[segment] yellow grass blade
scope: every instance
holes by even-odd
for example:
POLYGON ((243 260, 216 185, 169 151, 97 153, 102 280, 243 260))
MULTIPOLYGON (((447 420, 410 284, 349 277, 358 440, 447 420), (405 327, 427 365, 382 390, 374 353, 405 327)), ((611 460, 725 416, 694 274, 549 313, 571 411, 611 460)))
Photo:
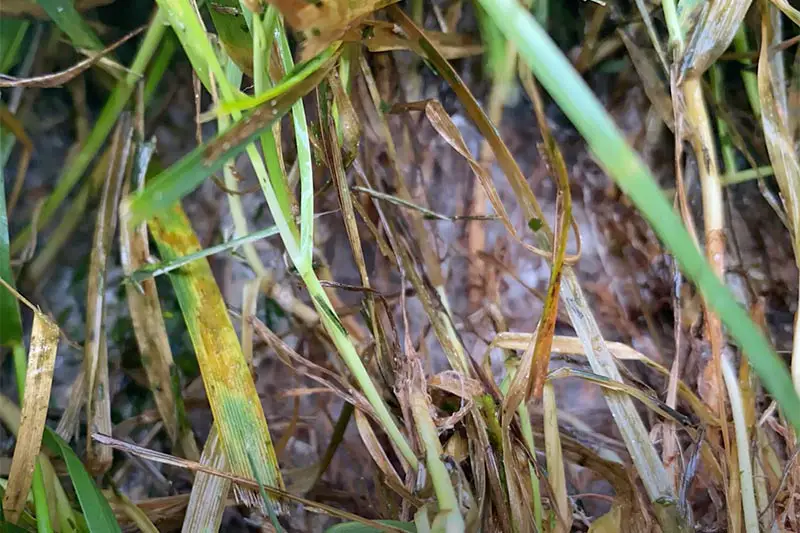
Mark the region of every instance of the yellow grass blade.
MULTIPOLYGON (((230 469, 236 475, 265 480, 268 485, 282 489, 283 482, 263 411, 254 383, 223 299, 206 259, 201 259, 188 264, 170 274, 171 279, 196 353, 215 423, 218 428, 230 469), (258 472, 253 472, 249 456, 258 472)), ((147 222, 158 246, 162 260, 168 260, 199 251, 201 247, 182 208, 178 204, 147 222)), ((258 493, 236 486, 235 491, 238 500, 252 506, 261 505, 258 493)))
POLYGON ((59 337, 59 328, 40 312, 36 312, 34 317, 25 383, 25 393, 22 408, 21 422, 18 434, 3 502, 3 507, 7 517, 12 523, 16 521, 25 506, 28 494, 32 484, 36 459, 40 449, 50 395, 55 359, 59 337))

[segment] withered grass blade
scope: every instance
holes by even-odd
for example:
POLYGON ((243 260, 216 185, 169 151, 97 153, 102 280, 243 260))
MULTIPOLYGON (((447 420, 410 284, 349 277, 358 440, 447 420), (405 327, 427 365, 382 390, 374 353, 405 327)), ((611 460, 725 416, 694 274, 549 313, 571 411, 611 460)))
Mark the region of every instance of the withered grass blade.
POLYGON ((769 1, 778 8, 796 25, 800 25, 800 10, 795 2, 791 2, 788 0, 771 0, 769 1))
POLYGON ((548 472, 548 480, 552 489, 555 501, 553 502, 557 520, 557 524, 553 531, 561 533, 566 533, 571 530, 572 520, 567 490, 567 484, 561 440, 561 436, 559 430, 557 408, 553 384, 549 382, 544 385, 542 402, 544 413, 544 424, 543 422, 546 461, 548 472))
MULTIPOLYGON (((501 28, 517 41, 521 54, 542 84, 586 139, 595 156, 647 219, 666 246, 674 255, 689 279, 697 284, 706 301, 718 313, 746 354, 765 386, 784 407, 786 415, 795 428, 800 428, 800 401, 784 365, 767 340, 703 258, 643 162, 630 148, 598 100, 571 68, 561 52, 530 16, 509 0, 496 0, 492 2, 481 0, 482 5, 507 23, 501 28)), ((660 471, 657 477, 660 481, 648 489, 651 499, 656 500, 674 491, 654 449, 646 463, 640 463, 639 472, 660 471)), ((562 290, 568 310, 575 321, 585 315, 583 297, 576 301, 578 286, 573 281, 574 275, 567 268, 562 290), (580 301, 581 310, 573 306, 580 301)), ((584 336, 579 330, 579 334, 587 344, 587 353, 593 349, 593 334, 584 336)), ((643 441, 637 436, 627 442, 636 449, 643 441)), ((603 359, 614 365, 610 355, 603 345, 603 359)), ((593 330, 600 336, 595 324, 593 330)), ((617 421, 623 418, 620 412, 617 421)))
MULTIPOLYGON (((558 193, 556 201, 557 218, 554 239, 554 249, 551 261, 551 271, 541 319, 537 329, 536 342, 533 354, 533 363, 532 374, 526 384, 525 400, 532 398, 538 400, 541 396, 549 366, 552 341, 558 316, 558 304, 560 296, 560 289, 568 239, 572 219, 571 196, 569 188, 569 179, 564 158, 550 130, 544 110, 544 105, 536 83, 528 71, 528 75, 522 77, 523 83, 533 102, 538 125, 543 137, 542 151, 550 171, 554 176, 558 193)), ((511 385, 510 390, 520 386, 516 376, 511 385)))
MULTIPOLYGON (((552 231, 544 220, 541 209, 518 166, 491 123, 450 65, 444 60, 413 22, 398 9, 390 7, 389 12, 405 31, 416 38, 426 56, 450 85, 465 106, 465 110, 495 151, 498 163, 506 175, 527 218, 537 220, 542 223, 541 231, 537 232, 538 242, 548 246, 552 240, 552 231)), ((604 394, 649 495, 666 525, 681 522, 672 504, 663 502, 674 502, 674 490, 655 448, 649 440, 649 435, 633 403, 626 397, 614 392, 604 394)), ((588 356, 594 371, 621 382, 621 376, 607 347, 573 270, 565 265, 562 288, 562 298, 573 324, 586 348, 588 356)), ((522 54, 536 74, 542 73, 532 61, 534 47, 522 39, 522 25, 527 30, 536 30, 535 36, 545 38, 544 32, 534 24, 532 17, 513 1, 503 2, 503 10, 498 3, 482 2, 483 7, 491 11, 493 16, 504 20, 503 30, 513 34, 522 54), (514 10, 514 15, 509 19, 509 10, 514 10)), ((556 71, 575 74, 563 56, 549 41, 554 55, 547 55, 548 61, 555 57, 561 63, 547 81, 554 81, 556 71)), ((667 216, 675 217, 664 200, 667 216)), ((602 131, 615 130, 612 125, 602 131)), ((620 143, 628 148, 620 136, 620 143)), ((569 101, 575 105, 574 97, 569 101)))
MULTIPOLYGON (((193 483, 188 505, 182 527, 182 533, 192 533, 198 531, 219 531, 224 511, 232 483, 229 479, 204 472, 197 472, 193 483)), ((227 471, 227 463, 217 427, 213 425, 205 444, 199 462, 215 470, 222 471, 227 471)))
MULTIPOLYGON (((111 431, 109 381, 105 324, 106 269, 116 227, 118 206, 123 182, 128 165, 133 132, 130 114, 123 114, 113 135, 111 153, 111 159, 98 210, 90 258, 86 304, 86 315, 84 355, 87 389, 89 393, 87 401, 87 424, 95 431, 111 431)), ((103 447, 95 448, 91 440, 87 440, 87 456, 91 470, 96 473, 103 473, 112 465, 112 450, 103 447)))
MULTIPOLYGON (((183 456, 196 461, 200 455, 196 442, 186 419, 178 381, 177 368, 174 363, 167 332, 154 279, 142 279, 137 285, 126 283, 126 295, 133 327, 143 366, 162 421, 173 445, 179 445, 183 456)), ((130 277, 136 270, 148 264, 150 255, 147 226, 143 223, 136 227, 120 226, 120 259, 125 275, 130 277)), ((134 160, 134 173, 132 180, 137 188, 143 186, 144 178, 155 144, 148 142, 139 145, 134 160)))
MULTIPOLYGON (((100 532, 114 533, 121 531, 107 501, 97 487, 76 454, 54 431, 45 426, 40 440, 50 454, 63 460, 66 466, 66 470, 81 508, 87 528, 91 533, 100 532)), ((0 420, 12 433, 16 433, 20 427, 21 415, 20 409, 7 397, 0 393, 0 420)), ((59 519, 72 520, 72 525, 60 523, 63 531, 77 531, 77 522, 75 517, 71 515, 72 511, 71 505, 62 488, 54 486, 58 501, 59 519)), ((46 454, 40 453, 39 458, 46 480, 57 481, 55 471, 46 454)))
MULTIPOLYGON (((775 8, 762 5, 761 32, 761 46, 758 67, 758 84, 762 113, 762 126, 770 159, 781 194, 784 208, 790 223, 796 264, 800 266, 800 177, 800 158, 787 121, 787 109, 781 104, 787 101, 786 87, 779 82, 781 73, 775 71, 776 66, 773 60, 773 54, 780 53, 771 48, 775 40, 775 23, 777 12, 775 8)), ((791 373, 795 389, 800 395, 800 323, 795 321, 793 350, 792 354, 791 373)))
POLYGON ((50 393, 59 338, 59 328, 43 314, 37 311, 34 316, 24 389, 21 418, 16 444, 3 500, 3 507, 7 517, 12 523, 16 522, 25 506, 34 475, 34 471, 42 440, 50 398, 50 393))

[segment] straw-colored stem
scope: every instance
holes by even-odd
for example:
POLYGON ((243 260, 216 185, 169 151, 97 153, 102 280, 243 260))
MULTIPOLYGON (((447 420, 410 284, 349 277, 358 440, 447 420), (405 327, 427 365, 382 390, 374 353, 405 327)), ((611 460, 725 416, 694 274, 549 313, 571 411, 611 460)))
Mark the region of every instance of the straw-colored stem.
POLYGON ((735 433, 741 492, 741 499, 744 512, 744 524, 746 533, 759 533, 759 523, 749 450, 750 444, 747 425, 744 414, 744 404, 736 373, 729 359, 727 357, 722 360, 722 371, 731 405, 735 433))

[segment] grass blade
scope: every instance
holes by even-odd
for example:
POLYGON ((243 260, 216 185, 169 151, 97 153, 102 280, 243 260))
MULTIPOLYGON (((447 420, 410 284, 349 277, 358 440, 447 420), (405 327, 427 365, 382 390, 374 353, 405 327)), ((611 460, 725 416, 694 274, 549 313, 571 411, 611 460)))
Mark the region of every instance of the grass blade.
MULTIPOLYGON (((761 35, 762 41, 758 65, 758 86, 762 112, 761 119, 768 152, 790 224, 796 264, 800 265, 800 188, 800 156, 795 149, 787 118, 786 111, 781 104, 781 91, 785 90, 780 82, 772 59, 775 52, 770 50, 774 42, 775 33, 773 12, 774 8, 764 6, 762 10, 761 35)), ((800 395, 800 324, 795 320, 794 337, 791 371, 795 389, 800 395)))
MULTIPOLYGON (((123 182, 129 159, 131 142, 133 132, 130 115, 123 115, 114 134, 111 151, 112 162, 109 166, 98 210, 91 251, 87 291, 84 351, 84 369, 86 373, 88 389, 87 408, 87 422, 92 431, 111 431, 110 399, 105 322, 106 269, 117 221, 117 210, 123 182)), ((91 439, 87 439, 87 457, 90 469, 96 473, 105 472, 111 465, 113 459, 111 449, 104 447, 95 450, 91 439)))
MULTIPOLYGON (((227 312, 226 306, 207 261, 199 260, 184 266, 181 270, 170 275, 198 360, 214 418, 217 425, 231 471, 238 475, 253 476, 247 455, 254 457, 256 466, 260 469, 259 476, 271 486, 282 488, 283 483, 261 404, 249 369, 227 312)), ((201 246, 179 204, 148 222, 163 258, 168 260, 198 251, 201 246)), ((259 505, 258 494, 236 488, 238 500, 251 505, 259 505)))
POLYGON ((230 128, 203 146, 198 147, 168 169, 157 176, 139 193, 133 195, 126 200, 129 217, 128 224, 136 224, 165 209, 197 187, 205 178, 220 170, 227 160, 241 152, 287 112, 296 101, 307 93, 321 81, 333 66, 338 54, 334 54, 311 75, 285 92, 278 91, 275 99, 263 104, 243 119, 237 122, 230 128))
MULTIPOLYGON (((112 533, 121 532, 120 528, 108 503, 90 477, 80 460, 67 443, 49 428, 45 426, 41 441, 49 453, 63 460, 67 468, 67 472, 83 513, 87 528, 90 533, 112 533)), ((6 395, 0 394, 0 415, 4 424, 13 432, 19 427, 21 418, 20 411, 14 403, 6 395)), ((53 467, 49 466, 43 470, 54 472, 53 467)), ((57 478, 47 475, 51 479, 57 478)))
MULTIPOLYGON (((198 472, 195 478, 182 527, 182 533, 192 533, 198 531, 219 531, 226 502, 232 483, 228 479, 203 472, 198 472)), ((227 465, 217 426, 213 425, 206 442, 199 463, 220 471, 227 471, 227 465)))
MULTIPOLYGON (((137 285, 126 283, 126 294, 135 335, 141 356, 143 366, 161 418, 173 445, 179 445, 185 457, 196 461, 200 455, 194 437, 186 419, 181 396, 175 393, 178 377, 172 354, 155 283, 153 279, 142 279, 137 285)), ((146 224, 133 228, 123 224, 120 230, 120 260, 126 275, 131 276, 136 269, 146 265, 150 254, 146 224)), ((155 143, 141 143, 135 158, 135 182, 143 184, 150 157, 155 148, 155 143)))
MULTIPOLYGON (((398 9, 391 7, 390 14, 420 45, 421 50, 448 82, 465 105, 465 110, 492 147, 498 162, 515 193, 526 218, 538 220, 542 225, 536 236, 541 246, 549 246, 552 239, 552 231, 545 221, 540 206, 515 161, 490 121, 450 64, 446 62, 418 28, 398 9)), ((641 418, 629 398, 612 392, 606 394, 606 399, 651 499, 658 509, 665 510, 664 521, 671 527, 682 520, 674 514, 674 496, 671 482, 668 478, 641 418)), ((573 325, 578 332, 594 371, 616 381, 621 381, 621 376, 609 351, 573 270, 565 265, 561 294, 573 325)), ((546 88, 554 81, 561 82, 564 70, 572 73, 579 82, 583 83, 560 52, 537 25, 537 35, 550 44, 551 52, 558 57, 558 65, 553 67, 546 88)), ((507 9, 519 9, 519 20, 535 25, 529 14, 513 2, 508 2, 507 9)), ((493 16, 507 20, 509 11, 505 11, 492 4, 491 9, 493 16)), ((521 46, 522 57, 532 56, 530 47, 521 46)), ((613 131, 613 124, 609 121, 603 127, 613 131)), ((595 101, 600 113, 605 117, 604 109, 595 101)), ((525 34, 526 28, 519 31, 519 41, 525 34)), ((625 142, 620 135, 619 142, 626 147, 625 142)), ((584 112, 579 110, 578 115, 582 117, 584 112)), ((546 258, 551 255, 543 251, 546 258)), ((606 152, 602 155, 620 152, 606 152)), ((503 25, 505 32, 508 24, 503 25)))
POLYGON ((29 21, 21 19, 3 18, 0 21, 0 73, 8 73, 17 63, 21 46, 30 25, 29 21))
POLYGON ((77 48, 81 48, 96 51, 102 50, 103 46, 102 42, 91 28, 83 19, 76 9, 72 0, 36 0, 36 2, 47 14, 53 21, 70 39, 77 48))
MULTIPOLYGON (((59 336, 59 328, 38 310, 34 315, 30 349, 28 355, 27 371, 24 387, 24 398, 22 404, 21 422, 17 435, 17 444, 15 448, 3 503, 4 510, 10 522, 16 522, 25 505, 34 475, 34 470, 42 439, 42 435, 45 425, 59 336)), ((39 512, 39 503, 37 500, 37 516, 43 519, 39 512)))
MULTIPOLYGON (((248 490, 259 490, 259 483, 253 479, 218 470, 196 462, 190 461, 121 441, 105 435, 96 434, 91 437, 99 442, 148 460, 191 470, 197 472, 203 472, 227 479, 241 487, 248 490)), ((328 505, 319 503, 305 498, 299 497, 276 487, 262 484, 261 488, 271 496, 277 498, 294 501, 304 506, 341 519, 356 521, 365 525, 374 527, 379 531, 391 533, 403 533, 404 530, 366 519, 345 511, 341 511, 328 505)))
MULTIPOLYGON (((10 291, 1 288, 0 293, 0 347, 12 347, 20 345, 22 341, 22 328, 18 301, 10 291)), ((6 200, 4 182, 4 165, 0 164, 0 278, 12 287, 15 285, 14 278, 10 263, 10 245, 8 229, 8 220, 6 210, 6 200)), ((0 141, 10 138, 0 134, 0 141)), ((0 154, 4 148, 0 145, 0 154)))
POLYGON ((731 44, 753 0, 721 0, 709 4, 708 8, 704 10, 702 19, 696 24, 687 44, 679 69, 679 77, 684 78, 690 71, 692 76, 701 76, 719 57, 731 44))
POLYGON ((49 428, 45 428, 43 443, 50 452, 60 457, 65 462, 69 476, 83 512, 90 533, 113 533, 121 531, 109 504, 90 477, 80 460, 65 441, 49 428))

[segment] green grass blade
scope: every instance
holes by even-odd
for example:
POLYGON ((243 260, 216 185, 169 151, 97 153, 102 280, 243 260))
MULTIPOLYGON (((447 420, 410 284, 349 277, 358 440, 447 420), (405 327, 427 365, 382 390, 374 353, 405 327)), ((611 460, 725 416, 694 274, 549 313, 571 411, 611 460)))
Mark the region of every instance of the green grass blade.
POLYGON ((42 7, 55 24, 67 35, 76 47, 91 50, 102 50, 104 45, 91 28, 83 19, 76 9, 72 0, 36 0, 37 4, 42 7))
POLYGON ((207 90, 212 91, 211 79, 210 74, 214 77, 221 90, 223 98, 227 100, 232 99, 234 91, 226 81, 225 74, 208 37, 199 15, 195 10, 195 3, 183 0, 156 0, 179 39, 183 48, 189 59, 195 72, 207 90))
POLYGON ((110 506, 91 478, 78 457, 65 441, 49 428, 45 428, 43 436, 43 444, 48 448, 50 452, 62 458, 66 465, 68 473, 79 502, 90 533, 112 533, 121 531, 110 506))
POLYGON ((6 73, 17 64, 20 48, 30 25, 29 21, 22 19, 1 18, 0 21, 0 72, 6 73))
MULTIPOLYGON (((0 288, 0 346, 12 346, 22 342, 22 328, 20 318, 18 301, 11 292, 0 288)), ((0 278, 13 287, 14 279, 10 264, 10 247, 6 209, 6 200, 4 188, 4 166, 0 163, 0 278)), ((14 138, 0 135, 0 140, 14 138)), ((4 147, 0 145, 0 153, 4 147)))
MULTIPOLYGON (((232 472, 238 475, 263 480, 272 487, 284 488, 282 478, 262 407, 247 363, 229 317, 226 306, 207 261, 201 260, 186 264, 181 270, 170 275, 197 357, 214 419, 220 434, 228 464, 232 472), (251 466, 249 456, 253 456, 255 468, 251 466)), ((148 222, 162 258, 168 260, 199 251, 200 247, 196 236, 179 204, 148 222)), ((234 490, 239 500, 252 505, 260 505, 258 495, 238 487, 234 490)))
POLYGON ((128 223, 136 224, 165 209, 190 192, 209 176, 220 170, 227 160, 240 153, 289 110, 295 102, 316 86, 327 74, 333 66, 338 55, 334 54, 311 75, 298 84, 285 85, 276 87, 278 96, 273 100, 262 105, 244 118, 238 121, 230 128, 210 141, 204 146, 198 147, 168 169, 157 176, 139 193, 130 197, 127 201, 130 219, 128 223))
POLYGON ((251 243, 280 234, 277 226, 272 226, 249 234, 242 237, 236 238, 220 244, 206 248, 196 252, 167 261, 145 266, 137 270, 130 275, 130 279, 135 283, 139 283, 144 280, 166 274, 194 261, 251 243))
POLYGON ((317 56, 303 63, 297 64, 292 71, 287 72, 283 82, 268 90, 252 97, 245 96, 238 100, 233 102, 227 102, 220 107, 220 112, 243 111, 257 107, 280 95, 282 93, 301 83, 307 78, 311 76, 328 63, 332 56, 336 55, 339 49, 338 44, 334 44, 326 49, 317 56))
POLYGON ((249 28, 250 22, 245 20, 245 16, 250 14, 247 9, 242 9, 239 0, 217 0, 214 5, 210 5, 208 9, 219 39, 226 54, 242 71, 253 77, 253 57, 252 38, 249 28))
POLYGON ((693 243, 688 233, 657 184, 650 171, 628 145, 620 131, 600 103, 554 43, 529 14, 514 0, 479 1, 495 20, 502 21, 501 29, 508 37, 516 42, 521 54, 542 84, 584 137, 598 160, 621 188, 633 201, 680 264, 687 277, 695 283, 710 306, 716 311, 746 355, 767 389, 779 403, 796 431, 800 431, 800 399, 794 389, 786 366, 773 350, 768 341, 729 291, 716 276, 693 243))
MULTIPOLYGON (((311 262, 313 249, 314 201, 313 178, 313 165, 311 154, 310 143, 304 107, 302 99, 298 99, 292 108, 292 116, 295 133, 297 156, 297 161, 300 177, 300 253, 301 261, 311 262)), ((280 58, 285 72, 292 72, 294 63, 283 23, 277 23, 274 30, 275 38, 278 44, 280 58)))

